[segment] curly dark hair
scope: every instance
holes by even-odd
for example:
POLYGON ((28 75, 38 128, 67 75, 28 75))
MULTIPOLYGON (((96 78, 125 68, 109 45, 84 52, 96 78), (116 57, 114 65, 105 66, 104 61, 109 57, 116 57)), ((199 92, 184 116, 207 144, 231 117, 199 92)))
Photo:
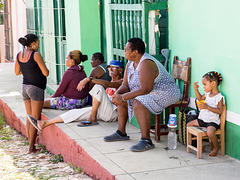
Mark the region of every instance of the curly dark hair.
POLYGON ((104 62, 104 57, 102 53, 98 52, 97 52, 92 55, 95 59, 99 59, 103 64, 104 62))
POLYGON ((215 71, 211 71, 209 72, 204 75, 203 74, 203 78, 205 78, 211 82, 214 81, 218 82, 217 83, 218 86, 222 81, 222 75, 219 73, 215 71))
POLYGON ((144 54, 145 52, 145 45, 143 41, 142 40, 142 39, 135 37, 130 39, 129 38, 128 43, 130 43, 130 46, 132 51, 137 50, 139 50, 137 51, 141 54, 144 54))

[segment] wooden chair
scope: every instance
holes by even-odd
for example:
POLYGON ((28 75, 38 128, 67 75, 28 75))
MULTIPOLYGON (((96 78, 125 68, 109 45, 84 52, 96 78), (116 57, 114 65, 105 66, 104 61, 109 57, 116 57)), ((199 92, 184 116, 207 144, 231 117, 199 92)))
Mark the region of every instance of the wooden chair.
MULTIPOLYGON (((190 153, 191 149, 192 149, 197 152, 197 158, 200 159, 202 154, 202 139, 208 139, 210 140, 208 136, 207 135, 207 129, 203 127, 189 126, 191 127, 187 127, 187 152, 190 153), (192 140, 197 140, 197 148, 193 146, 192 145, 192 140), (194 135, 194 137, 191 136, 194 135)), ((220 117, 220 129, 217 130, 215 134, 220 136, 219 141, 220 139, 221 145, 221 155, 225 155, 225 128, 226 110, 226 105, 223 106, 223 111, 220 117)), ((211 148, 212 150, 212 147, 211 148)))
MULTIPOLYGON (((172 77, 176 80, 185 82, 184 83, 182 98, 179 101, 174 104, 173 104, 166 108, 170 108, 170 114, 175 113, 175 108, 181 106, 181 100, 183 108, 188 105, 188 99, 189 89, 191 70, 191 58, 189 57, 188 56, 187 61, 178 60, 178 56, 174 56, 174 58, 172 70, 172 77)), ((155 134, 155 138, 156 142, 159 142, 160 140, 160 136, 163 135, 167 135, 168 133, 168 131, 159 131, 162 129, 167 129, 167 124, 161 124, 161 114, 157 115, 155 115, 155 126, 151 127, 151 131, 149 131, 153 134, 155 134)))

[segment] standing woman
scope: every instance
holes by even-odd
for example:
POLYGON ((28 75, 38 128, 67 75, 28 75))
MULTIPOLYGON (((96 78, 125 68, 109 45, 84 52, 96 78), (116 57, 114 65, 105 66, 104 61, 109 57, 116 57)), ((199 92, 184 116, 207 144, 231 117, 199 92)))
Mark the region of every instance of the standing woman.
MULTIPOLYGON (((22 37, 18 40, 23 46, 23 50, 17 54, 15 65, 15 75, 23 75, 22 94, 26 110, 26 113, 36 118, 41 118, 41 114, 43 106, 44 98, 44 91, 46 87, 46 78, 49 74, 49 71, 46 66, 40 53, 36 52, 39 47, 39 38, 34 34, 27 34, 26 36, 22 37)), ((37 133, 37 130, 33 127, 29 121, 26 121, 26 128, 27 134, 29 141, 29 149, 28 153, 32 153, 37 152, 34 145, 37 133)))
POLYGON ((83 55, 81 51, 77 50, 70 51, 66 58, 66 66, 69 67, 64 73, 60 84, 58 88, 51 98, 44 101, 44 108, 51 108, 56 109, 67 110, 84 107, 87 104, 88 100, 88 84, 80 91, 77 90, 77 86, 80 81, 87 77, 85 72, 84 70, 84 66, 80 65, 80 64, 88 59, 87 55, 83 55))

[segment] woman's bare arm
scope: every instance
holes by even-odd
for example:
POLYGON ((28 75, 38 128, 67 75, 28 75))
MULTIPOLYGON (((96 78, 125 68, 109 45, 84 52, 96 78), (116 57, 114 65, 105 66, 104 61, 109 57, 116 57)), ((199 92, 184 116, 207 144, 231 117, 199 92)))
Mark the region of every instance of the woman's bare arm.
MULTIPOLYGON (((112 82, 105 80, 99 79, 95 79, 93 78, 91 82, 94 84, 98 84, 101 85, 106 88, 117 88, 115 89, 119 88, 122 83, 123 80, 121 79, 117 81, 112 82)), ((85 78, 81 81, 79 83, 77 87, 77 88, 80 92, 85 86, 89 81, 90 83, 90 78, 86 77, 88 78, 85 78)))
POLYGON ((159 72, 157 66, 154 61, 148 60, 144 60, 141 64, 141 65, 139 69, 139 74, 140 88, 136 90, 128 92, 126 91, 119 91, 121 90, 120 88, 124 89, 128 87, 129 86, 126 86, 127 79, 124 78, 124 81, 122 85, 117 92, 116 96, 114 96, 113 102, 118 105, 119 104, 120 104, 125 100, 133 99, 138 96, 147 94, 151 92, 153 88, 155 78, 158 76, 159 72), (124 93, 121 93, 122 92, 124 93), (120 95, 121 94, 123 95, 120 95))
POLYGON ((45 62, 44 62, 42 57, 40 53, 39 52, 35 52, 34 55, 34 59, 37 63, 43 74, 43 75, 47 77, 49 75, 49 71, 47 67, 46 66, 45 62))
POLYGON ((138 96, 147 94, 151 92, 153 88, 155 78, 157 77, 159 73, 158 70, 157 66, 154 61, 148 60, 144 60, 141 64, 141 65, 139 69, 139 74, 140 88, 138 89, 124 94, 124 98, 125 100, 132 99, 138 96))
MULTIPOLYGON (((91 72, 89 76, 90 77, 97 79, 101 78, 105 73, 105 72, 101 67, 97 66, 98 67, 94 67, 91 72)), ((89 83, 89 89, 93 89, 91 88, 95 85, 93 83, 89 83)))
POLYGON ((17 75, 21 75, 22 73, 20 69, 20 66, 16 58, 15 65, 15 74, 17 75))

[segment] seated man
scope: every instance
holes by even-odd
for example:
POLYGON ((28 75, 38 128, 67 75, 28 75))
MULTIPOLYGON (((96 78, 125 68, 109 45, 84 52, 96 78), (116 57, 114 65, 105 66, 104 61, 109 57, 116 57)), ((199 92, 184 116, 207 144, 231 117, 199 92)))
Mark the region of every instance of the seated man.
POLYGON ((116 121, 117 117, 117 107, 112 102, 111 97, 122 83, 122 79, 121 75, 122 71, 122 63, 116 60, 112 60, 108 66, 109 74, 113 80, 110 82, 105 80, 99 79, 93 79, 88 77, 84 79, 78 84, 77 89, 80 90, 89 82, 96 84, 89 93, 90 93, 93 99, 92 107, 88 107, 80 109, 73 109, 54 118, 49 120, 43 121, 37 120, 29 115, 27 116, 29 120, 33 125, 33 126, 40 131, 51 124, 65 122, 63 123, 67 123, 78 120, 83 122, 77 125, 81 127, 87 126, 96 125, 98 124, 97 120, 102 119, 100 120, 107 121, 116 121), (107 88, 106 90, 103 88, 107 88))

